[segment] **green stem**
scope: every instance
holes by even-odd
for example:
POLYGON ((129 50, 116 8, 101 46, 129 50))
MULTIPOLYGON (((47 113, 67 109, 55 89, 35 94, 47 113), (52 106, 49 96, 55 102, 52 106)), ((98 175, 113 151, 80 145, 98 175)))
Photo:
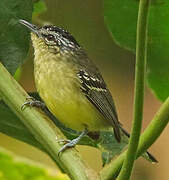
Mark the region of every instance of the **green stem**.
POLYGON ((138 15, 137 29, 136 50, 136 63, 135 74, 135 78, 134 107, 134 111, 132 128, 131 135, 127 152, 122 168, 119 175, 117 179, 120 180, 129 180, 130 178, 134 163, 135 158, 136 156, 139 139, 141 131, 143 114, 144 94, 145 74, 146 61, 147 47, 147 26, 148 14, 149 4, 150 0, 140 0, 138 15))
POLYGON ((155 116, 149 125, 143 133, 140 138, 137 154, 137 158, 138 157, 150 147, 156 140, 160 135, 164 129, 167 125, 169 121, 169 97, 168 97, 159 110, 156 114, 155 116))
MULTIPOLYGON (((169 121, 169 98, 167 98, 165 102, 164 102, 159 110, 149 125, 143 133, 140 138, 137 154, 136 158, 137 158, 141 155, 155 142, 162 132, 167 125, 169 121)), ((101 179, 104 180, 115 179, 120 171, 121 168, 125 157, 126 155, 126 151, 125 151, 115 160, 109 164, 109 165, 102 169, 101 173, 100 171, 101 179)))
POLYGON ((57 141, 56 140, 56 136, 58 140, 59 139, 65 139, 64 135, 61 132, 48 118, 34 108, 25 108, 24 111, 21 111, 21 106, 25 101, 26 97, 28 97, 28 95, 14 79, 3 66, 0 62, 0 93, 3 100, 20 119, 26 126, 40 143, 43 145, 46 150, 59 166, 60 167, 71 177, 71 179, 77 180, 81 179, 82 180, 93 180, 98 179, 98 177, 96 173, 85 164, 79 155, 75 150, 71 149, 68 150, 63 153, 58 157, 58 152, 61 147, 57 141))

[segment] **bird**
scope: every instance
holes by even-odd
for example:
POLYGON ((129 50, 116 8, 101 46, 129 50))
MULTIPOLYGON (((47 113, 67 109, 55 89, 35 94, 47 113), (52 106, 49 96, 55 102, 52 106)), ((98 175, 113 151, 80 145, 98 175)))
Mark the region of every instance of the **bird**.
MULTIPOLYGON (((87 54, 85 50, 67 30, 53 25, 47 25, 40 27, 22 19, 18 21, 31 31, 31 38, 34 49, 34 75, 36 88, 39 95, 51 113, 62 123, 67 127, 77 131, 81 131, 80 136, 72 140, 68 140, 66 144, 60 149, 59 153, 70 147, 74 147, 80 140, 83 136, 90 132, 98 132, 107 129, 113 129, 115 138, 120 144, 121 138, 121 134, 125 134, 128 138, 129 136, 128 132, 122 128, 122 126, 118 119, 117 113, 113 98, 99 70, 87 54)), ((152 155, 148 153, 148 154, 152 160, 156 161, 152 155)), ((30 101, 23 104, 24 105, 28 105, 30 101)), ((40 104, 38 100, 37 107, 40 104)))
POLYGON ((114 102, 111 94, 99 70, 89 57, 86 52, 69 32, 59 27, 51 25, 47 25, 39 27, 24 20, 19 20, 19 22, 31 30, 31 38, 34 49, 34 73, 35 83, 37 91, 47 107, 53 115, 67 127, 78 131, 82 131, 82 133, 99 131, 105 129, 113 128, 115 137, 118 142, 120 142, 121 138, 120 126, 114 102))

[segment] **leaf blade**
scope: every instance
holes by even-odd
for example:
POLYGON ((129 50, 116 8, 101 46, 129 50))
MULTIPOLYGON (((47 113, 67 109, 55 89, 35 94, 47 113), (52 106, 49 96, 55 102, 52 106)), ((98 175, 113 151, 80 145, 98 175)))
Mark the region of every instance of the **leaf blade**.
MULTIPOLYGON (((149 16, 148 37, 148 43, 147 66, 147 81, 148 85, 156 96, 163 102, 169 95, 169 62, 169 23, 168 19, 169 13, 168 9, 169 5, 169 1, 157 0, 151 4, 149 16)), ((138 1, 136 0, 131 1, 129 0, 120 1, 116 0, 113 1, 109 0, 104 0, 104 14, 105 22, 112 36, 117 44, 124 48, 130 50, 135 53, 136 35, 136 29, 138 10, 138 1)))
POLYGON ((19 65, 23 63, 28 51, 29 45, 29 38, 28 31, 20 26, 18 23, 19 18, 20 19, 26 19, 29 21, 31 20, 32 12, 32 1, 30 0, 16 0, 9 1, 1 0, 0 3, 0 25, 1 23, 0 32, 0 60, 8 70, 11 74, 14 74, 19 65))

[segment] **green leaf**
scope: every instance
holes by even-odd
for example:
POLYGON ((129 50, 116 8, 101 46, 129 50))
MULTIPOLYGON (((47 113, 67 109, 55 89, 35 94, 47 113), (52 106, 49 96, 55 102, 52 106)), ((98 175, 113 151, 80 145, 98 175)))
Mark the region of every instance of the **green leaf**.
POLYGON ((29 21, 31 21, 32 11, 32 0, 12 0, 8 1, 4 0, 0 0, 0 25, 1 23, 0 30, 0 60, 8 70, 10 73, 14 74, 18 66, 22 64, 27 54, 29 46, 29 38, 28 31, 19 24, 18 21, 20 19, 25 19, 29 21))
MULTIPOLYGON (((27 143, 36 147, 43 151, 45 151, 45 150, 41 144, 36 140, 25 126, 13 112, 1 101, 0 106, 0 118, 1 116, 0 123, 0 132, 17 139, 27 143)), ((95 136, 91 136, 93 135, 83 137, 79 143, 81 145, 86 145, 94 147, 100 149, 103 154, 102 156, 103 158, 103 165, 110 162, 111 159, 117 155, 121 153, 128 143, 128 139, 124 134, 123 136, 121 144, 117 142, 114 136, 113 129, 111 130, 113 131, 104 131, 100 132, 100 136, 99 138, 95 138, 95 136)), ((71 140, 79 136, 79 132, 77 132, 71 129, 67 128, 62 124, 49 112, 47 108, 45 109, 44 110, 45 114, 54 122, 57 127, 59 127, 66 137, 71 140)), ((31 93, 30 95, 38 100, 41 100, 37 93, 31 93)), ((147 160, 152 161, 148 156, 147 160)))
MULTIPOLYGON (((162 0, 156 0, 151 4, 150 11, 149 19, 148 36, 148 49, 147 62, 148 60, 147 69, 147 78, 148 84, 154 93, 160 100, 164 101, 169 95, 169 70, 168 72, 169 66, 169 20, 168 22, 169 12, 168 10, 169 6, 169 0, 164 1, 162 0)), ((117 43, 121 46, 135 52, 136 40, 136 29, 138 10, 138 5, 139 1, 135 0, 129 1, 131 0, 125 0, 121 1, 117 0, 104 0, 104 14, 105 22, 112 36, 117 43)))
POLYGON ((32 162, 31 163, 26 160, 25 158, 23 159, 19 158, 21 157, 16 157, 12 154, 3 150, 0 147, 0 180, 36 180, 34 179, 39 180, 69 180, 69 178, 65 175, 59 172, 56 173, 52 175, 50 169, 46 169, 32 162))
POLYGON ((45 0, 39 0, 35 2, 34 1, 33 8, 33 15, 37 15, 46 11, 47 9, 46 5, 44 1, 45 0))
POLYGON ((45 151, 42 145, 36 140, 25 126, 13 112, 1 101, 0 106, 0 132, 24 142, 25 142, 36 147, 37 147, 42 150, 45 151))

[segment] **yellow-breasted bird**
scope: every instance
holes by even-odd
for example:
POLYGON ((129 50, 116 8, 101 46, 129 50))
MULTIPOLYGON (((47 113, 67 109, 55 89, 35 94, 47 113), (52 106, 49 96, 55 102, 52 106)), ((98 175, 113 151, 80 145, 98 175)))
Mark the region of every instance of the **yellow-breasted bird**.
POLYGON ((88 56, 85 51, 77 42, 72 35, 63 29, 52 25, 48 25, 41 27, 32 24, 24 20, 19 20, 19 22, 31 30, 31 37, 34 49, 34 72, 36 88, 40 96, 52 114, 66 126, 75 130, 82 131, 82 134, 77 138, 64 145, 61 149, 60 152, 67 148, 76 145, 79 140, 88 132, 97 131, 104 129, 109 129, 113 127, 116 140, 120 143, 121 137, 121 132, 128 136, 130 135, 120 126, 113 99, 100 72, 88 56))
POLYGON ((119 143, 121 139, 120 127, 114 103, 111 95, 98 69, 86 54, 85 50, 81 47, 70 33, 63 29, 52 25, 47 25, 42 27, 38 27, 24 20, 20 20, 19 22, 27 27, 31 30, 31 37, 34 49, 34 69, 35 85, 40 96, 48 108, 56 117, 60 121, 66 126, 72 129, 80 131, 97 131, 108 128, 113 127, 115 136, 115 137, 119 143))

